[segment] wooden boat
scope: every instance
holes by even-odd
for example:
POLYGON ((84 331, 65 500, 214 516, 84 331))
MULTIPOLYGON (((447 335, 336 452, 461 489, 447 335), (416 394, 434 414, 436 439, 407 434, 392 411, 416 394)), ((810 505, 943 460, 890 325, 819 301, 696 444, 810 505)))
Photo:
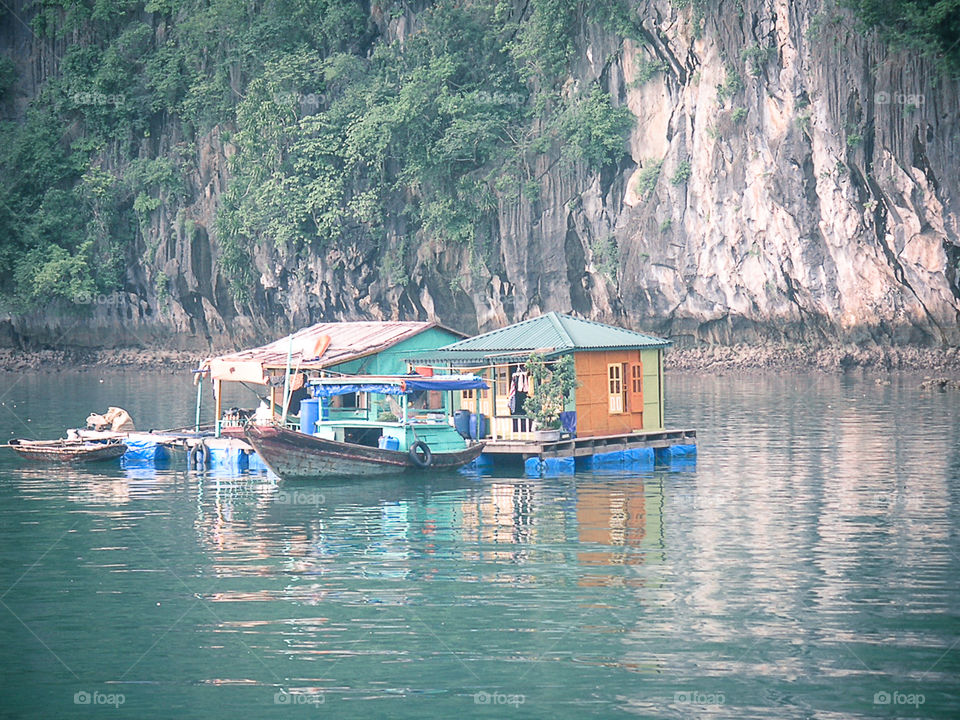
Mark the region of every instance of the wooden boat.
POLYGON ((301 403, 300 431, 278 424, 257 424, 224 429, 225 434, 244 438, 274 473, 284 480, 304 480, 330 477, 387 475, 409 470, 446 471, 459 468, 479 457, 485 445, 481 442, 468 442, 449 421, 453 393, 462 390, 480 390, 488 387, 482 379, 467 375, 428 377, 416 376, 346 376, 312 379, 314 400, 301 403), (409 398, 426 392, 449 394, 450 402, 431 409, 410 407, 409 398), (321 408, 322 404, 341 395, 364 396, 363 402, 349 408, 321 408))
POLYGON ((444 471, 457 469, 476 459, 482 452, 484 443, 480 442, 469 445, 460 450, 445 452, 429 452, 429 462, 425 463, 426 453, 418 453, 416 448, 406 451, 384 449, 327 439, 272 425, 252 425, 245 428, 243 435, 269 468, 283 480, 304 480, 350 476, 363 477, 387 475, 410 470, 444 471))
POLYGON ((115 459, 123 455, 128 447, 120 440, 111 440, 104 442, 64 439, 49 441, 35 441, 20 439, 14 439, 7 445, 25 459, 44 462, 55 462, 66 463, 103 461, 115 459))

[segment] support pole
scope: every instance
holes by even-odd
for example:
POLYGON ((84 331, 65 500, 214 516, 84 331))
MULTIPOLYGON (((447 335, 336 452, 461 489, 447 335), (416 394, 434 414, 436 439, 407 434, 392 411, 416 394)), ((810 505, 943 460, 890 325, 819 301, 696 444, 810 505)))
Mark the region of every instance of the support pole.
POLYGON ((201 374, 197 387, 197 389, 195 419, 195 432, 199 432, 200 426, 201 408, 203 384, 204 380, 201 374))
POLYGON ((215 411, 216 415, 215 430, 215 437, 219 438, 221 436, 222 396, 222 381, 217 379, 214 386, 215 392, 215 411))
MULTIPOLYGON (((476 428, 477 440, 480 440, 482 435, 481 430, 481 388, 474 389, 475 397, 475 402, 476 428)), ((469 425, 468 427, 468 435, 469 433, 469 425)))
POLYGON ((491 380, 490 378, 491 391, 490 395, 491 427, 491 440, 496 442, 497 438, 496 426, 497 408, 497 369, 495 364, 489 369, 491 380))
POLYGON ((289 402, 290 384, 290 377, 292 360, 293 344, 293 336, 291 335, 289 341, 284 383, 283 404, 281 419, 281 426, 285 426, 289 402))

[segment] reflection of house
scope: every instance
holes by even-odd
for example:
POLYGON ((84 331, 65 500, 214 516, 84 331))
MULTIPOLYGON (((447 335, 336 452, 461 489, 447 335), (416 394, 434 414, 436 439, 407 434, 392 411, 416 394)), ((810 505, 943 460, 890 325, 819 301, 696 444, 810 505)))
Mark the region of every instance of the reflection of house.
MULTIPOLYGON (((283 379, 288 363, 298 376, 295 387, 302 387, 302 374, 316 375, 321 371, 348 374, 393 375, 406 373, 408 367, 402 359, 411 354, 433 349, 464 337, 464 335, 431 322, 389 322, 363 321, 324 323, 317 324, 265 345, 206 360, 201 367, 215 383, 218 405, 221 395, 219 391, 221 382, 240 382, 270 386, 274 406, 281 405, 283 379)), ((222 417, 218 406, 217 418, 222 417)))
POLYGON ((636 479, 623 483, 583 483, 578 485, 576 496, 576 528, 580 549, 576 557, 584 570, 578 583, 582 586, 630 585, 637 586, 657 584, 661 581, 656 572, 629 574, 605 571, 602 566, 660 565, 664 562, 665 537, 662 517, 663 492, 662 479, 640 480, 636 479))
POLYGON ((462 405, 492 419, 488 432, 494 439, 525 439, 533 428, 522 412, 522 401, 510 406, 510 397, 524 396, 524 364, 532 353, 542 354, 548 361, 567 354, 573 354, 579 385, 565 409, 576 413, 565 418, 572 430, 574 421, 578 438, 663 429, 663 351, 669 341, 625 329, 551 312, 545 315, 475 337, 455 342, 436 351, 411 354, 409 359, 419 364, 454 367, 484 374, 492 386, 475 398, 468 390, 461 399, 462 405))
POLYGON ((613 487, 608 484, 585 485, 577 489, 577 524, 580 543, 597 543, 605 548, 601 551, 580 552, 578 558, 582 565, 638 564, 644 560, 642 554, 635 551, 641 547, 646 534, 646 511, 643 481, 637 480, 613 487))

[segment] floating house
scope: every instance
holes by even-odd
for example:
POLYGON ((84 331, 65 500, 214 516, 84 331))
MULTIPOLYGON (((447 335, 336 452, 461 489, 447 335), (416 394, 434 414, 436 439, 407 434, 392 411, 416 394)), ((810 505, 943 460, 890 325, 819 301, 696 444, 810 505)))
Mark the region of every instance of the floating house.
POLYGON ((455 368, 486 376, 492 387, 475 398, 467 391, 462 399, 462 407, 471 408, 490 419, 488 436, 492 439, 526 439, 535 429, 524 415, 522 399, 510 407, 510 394, 525 396, 536 390, 526 385, 522 374, 532 353, 536 353, 548 361, 572 353, 579 385, 572 393, 565 408, 565 426, 579 437, 596 436, 647 430, 659 430, 664 427, 663 352, 670 341, 621 328, 552 312, 489 333, 455 342, 430 353, 418 353, 410 359, 417 364, 455 368), (518 376, 522 387, 515 387, 518 376))
MULTIPOLYGON (((224 427, 243 425, 256 411, 236 408, 224 409, 225 382, 245 386, 263 400, 269 421, 283 420, 288 425, 299 426, 304 414, 293 416, 294 397, 306 399, 317 394, 316 380, 323 376, 354 375, 403 375, 409 367, 403 358, 412 353, 428 351, 464 338, 463 334, 432 322, 390 322, 360 321, 316 324, 262 346, 205 359, 194 373, 197 384, 195 428, 163 432, 135 433, 77 429, 70 432, 71 438, 99 440, 121 438, 128 447, 123 460, 129 466, 164 467, 171 459, 171 450, 186 450, 188 467, 201 466, 232 471, 243 469, 266 470, 266 466, 248 444, 240 438, 222 436, 224 427), (204 385, 212 380, 216 408, 213 432, 200 424, 204 385)), ((356 413, 363 409, 350 406, 362 398, 359 394, 333 397, 327 404, 326 412, 356 413)), ((429 392, 424 413, 433 405, 451 408, 450 392, 429 392)), ((308 408, 314 422, 322 410, 318 401, 295 403, 308 408)))
POLYGON ((319 323, 262 346, 208 359, 201 364, 198 374, 213 381, 216 401, 217 436, 223 423, 233 421, 223 416, 221 387, 223 382, 243 382, 267 387, 274 412, 282 405, 285 375, 289 366, 293 375, 294 391, 303 388, 307 377, 320 375, 322 371, 328 374, 363 375, 396 375, 406 373, 408 365, 403 359, 413 353, 428 351, 464 338, 463 334, 432 322, 357 321, 349 322, 319 323))
POLYGON ((532 458, 592 456, 643 448, 695 447, 695 430, 665 430, 663 356, 668 340, 613 326, 553 312, 491 332, 452 343, 433 351, 411 354, 408 358, 412 365, 463 371, 484 376, 491 388, 483 391, 464 391, 460 406, 478 414, 479 437, 488 439, 485 454, 512 454, 532 458), (526 375, 526 364, 535 353, 549 363, 565 355, 573 356, 578 387, 569 394, 561 417, 563 432, 560 438, 546 439, 523 409, 525 397, 537 391, 526 375))

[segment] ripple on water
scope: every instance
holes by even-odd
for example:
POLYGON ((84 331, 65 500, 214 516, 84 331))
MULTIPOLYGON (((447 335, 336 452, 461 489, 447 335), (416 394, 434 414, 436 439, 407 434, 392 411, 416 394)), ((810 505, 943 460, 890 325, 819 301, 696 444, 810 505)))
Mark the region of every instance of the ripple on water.
MULTIPOLYGON (((184 716, 286 716, 297 703, 338 715, 576 716, 846 718, 875 716, 885 709, 932 718, 957 716, 960 560, 957 555, 960 408, 946 397, 919 394, 907 380, 880 387, 861 379, 803 375, 787 377, 677 377, 668 384, 668 408, 677 425, 698 427, 701 447, 697 466, 685 473, 603 473, 544 479, 498 476, 415 477, 279 487, 265 476, 85 468, 44 469, 0 459, 0 576, 4 604, 18 619, 0 627, 5 705, 16 715, 36 712, 38 696, 47 715, 71 711, 74 692, 117 685, 128 695, 127 709, 177 707, 184 716), (873 695, 884 692, 925 695, 920 707, 876 707, 873 695)), ((83 385, 92 407, 108 400, 83 385)))

